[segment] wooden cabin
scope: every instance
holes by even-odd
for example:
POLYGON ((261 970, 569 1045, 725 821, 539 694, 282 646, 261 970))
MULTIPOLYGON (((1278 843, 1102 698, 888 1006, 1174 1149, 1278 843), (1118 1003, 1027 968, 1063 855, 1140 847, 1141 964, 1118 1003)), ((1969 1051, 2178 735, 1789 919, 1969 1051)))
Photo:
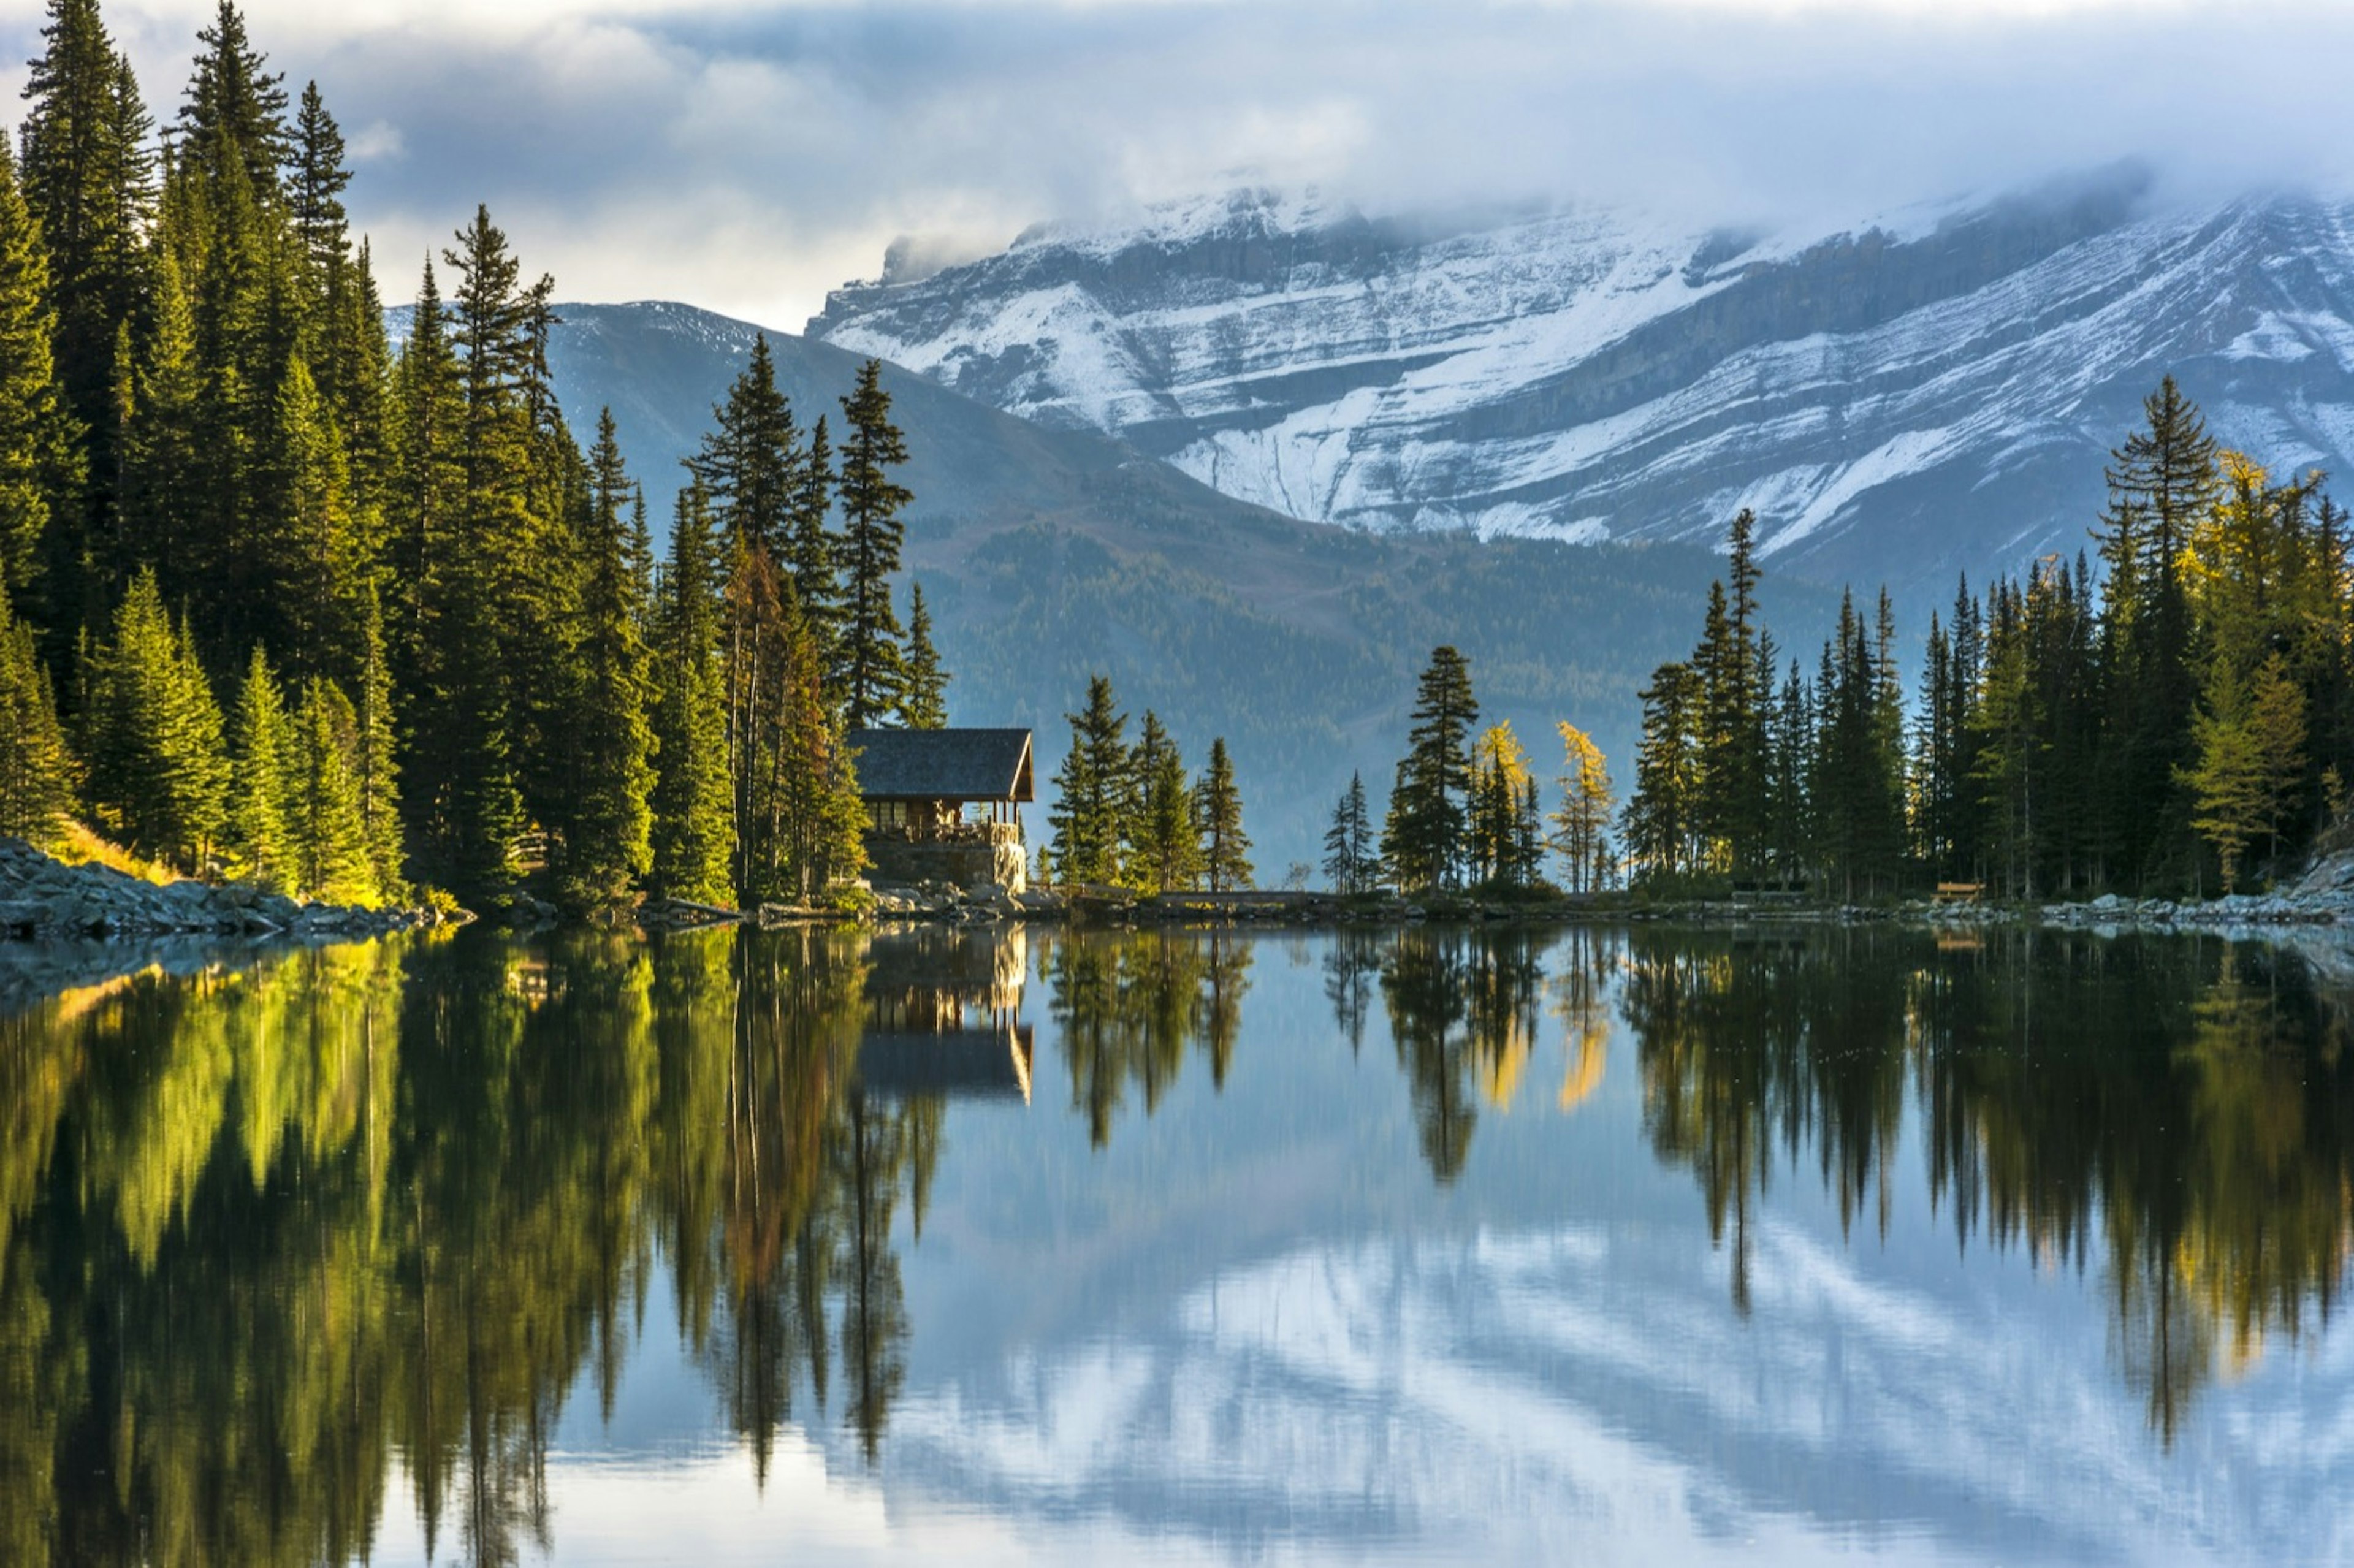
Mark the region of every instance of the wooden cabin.
POLYGON ((1035 800, 1032 732, 1026 728, 854 729, 846 736, 870 817, 868 846, 875 881, 908 885, 937 881, 970 887, 994 883, 1018 893, 1027 883, 1020 807, 1035 800))

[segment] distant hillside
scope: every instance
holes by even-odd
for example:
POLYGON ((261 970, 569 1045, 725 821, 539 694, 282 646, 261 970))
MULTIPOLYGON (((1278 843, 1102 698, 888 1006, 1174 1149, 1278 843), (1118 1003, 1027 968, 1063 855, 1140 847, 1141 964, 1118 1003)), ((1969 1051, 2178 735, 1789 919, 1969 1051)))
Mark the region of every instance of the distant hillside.
MULTIPOLYGON (((1156 708, 1198 766, 1217 734, 1235 747, 1263 876, 1277 877, 1290 860, 1315 860, 1324 816, 1356 767, 1380 800, 1403 740, 1414 678, 1435 644, 1452 640, 1470 656, 1479 694, 1495 716, 1510 717, 1548 775, 1558 757, 1552 723, 1565 716, 1596 732, 1623 779, 1630 771, 1638 686, 1654 665, 1690 648, 1715 556, 1691 546, 1593 548, 1531 539, 1479 544, 1467 535, 1380 536, 1294 519, 1234 500, 1100 435, 1040 428, 892 366, 884 375, 911 450, 909 565, 936 607, 956 722, 1031 724, 1040 731, 1042 793, 1069 736, 1062 720, 1092 670, 1109 673, 1131 715, 1156 708)), ((585 435, 600 407, 611 406, 625 454, 665 517, 684 455, 694 450, 758 329, 679 304, 562 305, 550 359, 567 417, 585 435)), ((824 344, 771 332, 780 382, 802 421, 838 411, 858 358, 824 344)), ((1819 590, 1768 579, 1787 642, 1819 637, 1827 603, 1819 590)), ((1034 838, 1044 832, 1044 800, 1029 818, 1034 838)))

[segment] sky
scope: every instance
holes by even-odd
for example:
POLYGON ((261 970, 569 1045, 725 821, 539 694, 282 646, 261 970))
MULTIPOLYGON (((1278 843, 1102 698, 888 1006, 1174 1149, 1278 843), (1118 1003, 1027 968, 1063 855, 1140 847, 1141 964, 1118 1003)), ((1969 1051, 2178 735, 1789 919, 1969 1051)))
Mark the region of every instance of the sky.
MULTIPOLYGON (((2154 168, 2159 200, 2203 200, 2256 186, 2354 190, 2354 0, 253 0, 244 8, 253 39, 294 87, 315 79, 352 148, 354 220, 371 236, 387 299, 408 299, 426 254, 485 202, 530 270, 554 272, 564 300, 675 299, 795 331, 838 283, 877 274, 885 245, 903 235, 951 260, 998 249, 1033 222, 1117 223, 1144 204, 1246 185, 1306 188, 1379 212, 1525 199, 1628 206, 1698 224, 1854 223, 1895 207, 2010 189, 2137 157, 2154 168)), ((101 0, 159 119, 176 107, 212 0, 101 0)), ((0 0, 0 87, 13 105, 38 39, 46 0, 0 0)))

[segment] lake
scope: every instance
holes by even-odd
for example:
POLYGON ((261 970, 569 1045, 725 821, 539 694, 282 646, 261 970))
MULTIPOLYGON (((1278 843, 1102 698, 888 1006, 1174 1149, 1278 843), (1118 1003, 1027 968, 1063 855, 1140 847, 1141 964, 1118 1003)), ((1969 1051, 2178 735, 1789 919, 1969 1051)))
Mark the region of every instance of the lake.
POLYGON ((2354 1339, 2338 1321, 2354 1232, 2354 951, 2181 938, 1867 927, 1704 932, 1649 927, 1268 935, 956 929, 511 938, 479 930, 311 950, 0 953, 0 1560, 12 1563, 511 1563, 1466 1561, 2337 1562, 2354 1557, 2354 1339))

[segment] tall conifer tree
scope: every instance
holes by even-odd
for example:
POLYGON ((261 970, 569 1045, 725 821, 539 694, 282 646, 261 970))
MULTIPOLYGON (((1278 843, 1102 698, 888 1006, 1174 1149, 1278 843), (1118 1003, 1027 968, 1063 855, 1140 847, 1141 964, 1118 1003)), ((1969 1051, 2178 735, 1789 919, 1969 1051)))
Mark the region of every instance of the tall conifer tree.
POLYGON ((890 475, 908 457, 902 434, 891 419, 891 396, 880 387, 880 363, 870 359, 861 366, 853 393, 842 399, 847 434, 841 456, 838 493, 843 525, 839 546, 843 620, 841 644, 836 655, 837 680, 851 728, 870 727, 896 712, 906 678, 902 632, 892 604, 889 577, 898 571, 905 530, 899 514, 913 495, 890 475))

